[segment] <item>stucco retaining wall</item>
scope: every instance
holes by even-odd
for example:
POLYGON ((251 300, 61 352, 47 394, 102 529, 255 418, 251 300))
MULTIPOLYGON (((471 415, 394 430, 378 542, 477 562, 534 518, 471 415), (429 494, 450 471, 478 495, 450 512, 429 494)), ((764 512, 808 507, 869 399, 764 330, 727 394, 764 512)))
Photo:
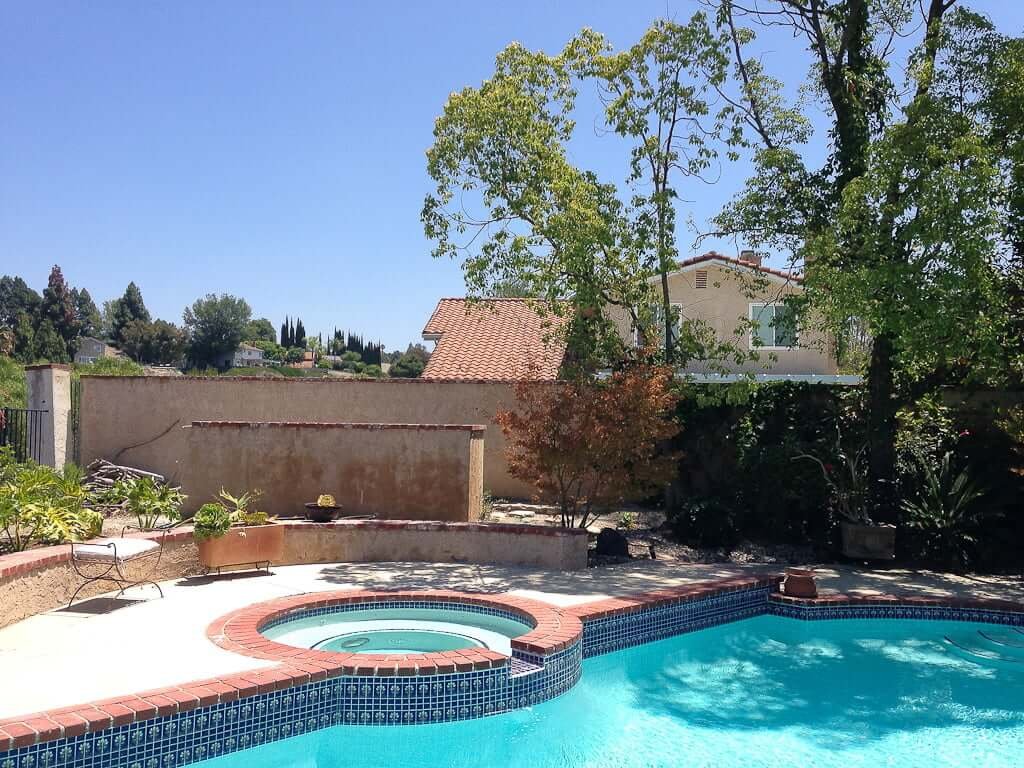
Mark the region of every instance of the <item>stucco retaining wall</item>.
MULTIPOLYGON (((587 534, 581 531, 525 525, 404 521, 340 521, 324 524, 285 521, 278 524, 285 528, 283 558, 273 565, 344 562, 394 562, 407 561, 505 564, 557 570, 579 570, 587 566, 587 534)), ((70 546, 60 545, 0 556, 0 628, 65 604, 82 581, 70 564, 70 546)), ((146 565, 128 566, 127 575, 161 581, 202 573, 190 527, 182 526, 167 534, 159 567, 149 575, 146 565)), ((110 584, 100 582, 81 592, 80 599, 110 591, 110 584)), ((158 539, 160 534, 135 534, 158 539)))
POLYGON ((506 440, 493 419, 497 410, 516 404, 511 383, 462 381, 312 379, 208 377, 86 377, 82 378, 80 455, 83 465, 98 457, 158 472, 178 481, 181 477, 181 462, 186 453, 187 431, 181 428, 195 421, 213 420, 259 422, 279 421, 432 424, 484 424, 483 487, 498 496, 526 498, 531 488, 508 474, 504 453, 506 440))
POLYGON ((298 515, 304 512, 304 503, 315 501, 320 494, 332 494, 346 514, 371 514, 381 519, 472 521, 480 518, 484 426, 465 425, 349 424, 278 422, 216 422, 195 422, 185 429, 186 439, 178 479, 188 498, 185 507, 188 512, 215 498, 221 487, 235 493, 252 488, 262 490, 256 506, 275 515, 298 515))

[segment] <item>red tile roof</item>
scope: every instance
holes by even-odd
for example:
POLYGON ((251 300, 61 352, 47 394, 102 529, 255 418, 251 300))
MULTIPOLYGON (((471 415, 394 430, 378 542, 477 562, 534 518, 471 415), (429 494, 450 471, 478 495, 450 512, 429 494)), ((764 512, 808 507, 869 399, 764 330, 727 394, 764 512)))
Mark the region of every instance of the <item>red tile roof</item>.
POLYGON ((437 338, 437 344, 422 374, 424 379, 464 379, 506 381, 526 379, 556 379, 564 357, 566 344, 562 332, 568 319, 547 313, 540 314, 534 302, 526 299, 483 299, 472 302, 462 298, 445 298, 440 301, 422 333, 425 338, 437 338))
POLYGON ((712 251, 702 255, 680 261, 678 267, 683 268, 710 261, 718 261, 772 275, 798 283, 804 282, 802 276, 794 272, 786 272, 744 260, 727 256, 712 251))

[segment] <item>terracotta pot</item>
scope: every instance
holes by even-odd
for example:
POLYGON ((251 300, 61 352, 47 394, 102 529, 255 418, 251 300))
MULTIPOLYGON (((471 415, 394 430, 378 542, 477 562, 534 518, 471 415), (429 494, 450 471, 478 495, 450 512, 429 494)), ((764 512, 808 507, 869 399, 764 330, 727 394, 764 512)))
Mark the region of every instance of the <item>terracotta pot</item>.
POLYGON ((231 528, 221 537, 198 542, 199 557, 201 564, 207 568, 217 568, 236 565, 271 563, 282 559, 284 542, 284 528, 276 525, 231 528))
POLYGON ((841 522, 842 550, 843 555, 852 559, 881 560, 892 560, 895 556, 895 549, 896 527, 890 524, 880 525, 870 525, 841 522))
POLYGON ((329 522, 336 519, 342 508, 341 506, 320 506, 315 503, 305 503, 306 512, 305 516, 307 520, 314 522, 329 522))
POLYGON ((785 572, 784 592, 787 596, 791 596, 801 598, 813 598, 817 597, 817 590, 813 571, 809 569, 791 568, 787 568, 785 572))

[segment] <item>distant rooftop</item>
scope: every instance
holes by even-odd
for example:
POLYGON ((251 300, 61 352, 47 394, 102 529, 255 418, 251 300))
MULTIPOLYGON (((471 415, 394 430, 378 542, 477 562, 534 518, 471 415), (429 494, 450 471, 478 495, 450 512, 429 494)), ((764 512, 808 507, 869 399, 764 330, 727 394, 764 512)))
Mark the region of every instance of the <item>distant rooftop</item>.
POLYGON ((518 298, 469 300, 462 298, 442 298, 423 331, 423 339, 438 342, 421 376, 426 379, 464 379, 506 381, 526 379, 556 379, 564 357, 566 344, 561 333, 568 319, 548 314, 540 315, 531 300, 518 298))

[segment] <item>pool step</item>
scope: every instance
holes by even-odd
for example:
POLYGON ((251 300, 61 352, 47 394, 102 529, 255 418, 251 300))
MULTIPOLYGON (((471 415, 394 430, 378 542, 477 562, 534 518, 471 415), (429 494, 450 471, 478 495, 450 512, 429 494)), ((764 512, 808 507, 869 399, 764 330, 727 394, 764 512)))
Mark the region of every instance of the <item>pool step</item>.
POLYGON ((978 634, 988 642, 1001 647, 1017 649, 1024 651, 1024 633, 1012 628, 1008 631, 992 630, 979 630, 978 634))
POLYGON ((515 678, 522 677, 537 673, 543 670, 543 666, 534 664, 513 656, 510 660, 510 677, 515 678))
POLYGON ((953 648, 962 658, 975 663, 995 663, 1024 664, 1024 656, 1012 655, 1002 651, 998 646, 994 648, 979 644, 987 642, 985 638, 980 636, 967 637, 954 639, 947 635, 944 638, 947 644, 953 648))

